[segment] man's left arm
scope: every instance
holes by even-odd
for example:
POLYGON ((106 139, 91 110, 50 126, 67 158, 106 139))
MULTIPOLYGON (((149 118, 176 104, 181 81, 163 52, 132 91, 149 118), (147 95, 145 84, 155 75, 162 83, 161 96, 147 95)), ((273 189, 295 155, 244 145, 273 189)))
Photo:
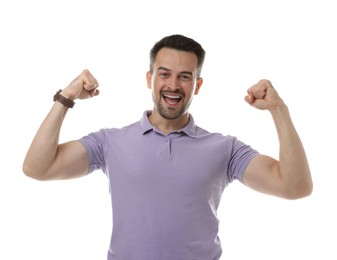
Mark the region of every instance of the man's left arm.
POLYGON ((288 108, 268 80, 261 80, 250 88, 245 99, 249 104, 258 109, 265 110, 269 110, 274 121, 277 132, 280 147, 279 154, 279 161, 265 155, 258 155, 248 165, 245 172, 243 182, 248 186, 258 191, 268 194, 288 199, 297 199, 305 197, 312 193, 313 185, 310 170, 305 151, 299 136, 293 124, 288 108))

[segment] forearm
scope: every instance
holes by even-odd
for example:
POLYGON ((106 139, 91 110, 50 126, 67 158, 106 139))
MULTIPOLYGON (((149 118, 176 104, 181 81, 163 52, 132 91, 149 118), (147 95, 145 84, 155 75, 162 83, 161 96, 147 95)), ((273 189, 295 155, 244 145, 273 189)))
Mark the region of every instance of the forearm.
POLYGON ((55 159, 58 147, 59 137, 61 127, 65 116, 68 109, 64 106, 56 101, 52 108, 42 123, 35 136, 30 146, 25 158, 23 166, 23 170, 25 174, 31 177, 39 179, 43 176, 50 167, 55 159))
POLYGON ((291 119, 289 111, 286 105, 282 104, 270 110, 272 116, 275 124, 280 144, 279 159, 279 168, 280 176, 284 185, 285 193, 291 198, 301 197, 309 195, 312 190, 312 182, 311 175, 305 151, 301 141, 291 119))

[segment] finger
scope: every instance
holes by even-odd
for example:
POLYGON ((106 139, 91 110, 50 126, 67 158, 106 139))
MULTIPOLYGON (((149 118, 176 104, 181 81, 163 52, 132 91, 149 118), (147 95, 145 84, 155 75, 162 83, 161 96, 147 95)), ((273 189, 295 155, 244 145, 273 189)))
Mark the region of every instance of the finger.
POLYGON ((96 89, 91 90, 90 93, 90 97, 93 97, 99 95, 99 90, 95 88, 96 89))
POLYGON ((82 79, 83 87, 86 91, 90 91, 97 88, 99 85, 98 81, 95 78, 90 72, 89 70, 85 69, 82 73, 81 75, 83 76, 82 79))
POLYGON ((248 94, 253 96, 255 98, 259 99, 263 99, 265 97, 266 93, 267 86, 265 85, 263 81, 259 81, 258 83, 254 85, 250 88, 247 90, 248 94))
POLYGON ((253 87, 247 90, 248 94, 247 96, 249 96, 249 100, 257 98, 255 99, 262 99, 264 98, 266 93, 264 89, 260 89, 262 88, 258 86, 254 87, 253 87))

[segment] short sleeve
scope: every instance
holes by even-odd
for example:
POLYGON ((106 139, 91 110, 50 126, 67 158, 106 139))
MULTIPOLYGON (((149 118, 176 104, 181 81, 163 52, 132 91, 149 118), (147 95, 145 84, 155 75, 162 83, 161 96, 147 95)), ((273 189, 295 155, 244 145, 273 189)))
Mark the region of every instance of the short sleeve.
POLYGON ((106 166, 105 159, 106 143, 106 134, 104 130, 100 130, 100 131, 92 133, 79 139, 78 141, 84 146, 87 152, 89 160, 89 169, 88 173, 92 173, 93 171, 101 169, 104 173, 105 171, 106 166))
POLYGON ((247 166, 254 157, 259 154, 258 151, 254 150, 253 148, 237 139, 238 138, 233 138, 232 150, 231 153, 229 165, 229 174, 231 181, 235 179, 239 180, 239 181, 243 182, 243 176, 247 166))

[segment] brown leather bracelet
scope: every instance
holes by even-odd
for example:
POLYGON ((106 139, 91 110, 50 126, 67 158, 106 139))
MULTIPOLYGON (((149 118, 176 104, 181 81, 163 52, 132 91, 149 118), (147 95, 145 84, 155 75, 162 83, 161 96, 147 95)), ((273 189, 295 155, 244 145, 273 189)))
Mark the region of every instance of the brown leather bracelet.
POLYGON ((73 100, 66 98, 60 94, 62 90, 61 89, 57 91, 53 98, 53 101, 57 101, 62 104, 66 107, 69 108, 74 108, 72 107, 76 104, 75 103, 73 100))

